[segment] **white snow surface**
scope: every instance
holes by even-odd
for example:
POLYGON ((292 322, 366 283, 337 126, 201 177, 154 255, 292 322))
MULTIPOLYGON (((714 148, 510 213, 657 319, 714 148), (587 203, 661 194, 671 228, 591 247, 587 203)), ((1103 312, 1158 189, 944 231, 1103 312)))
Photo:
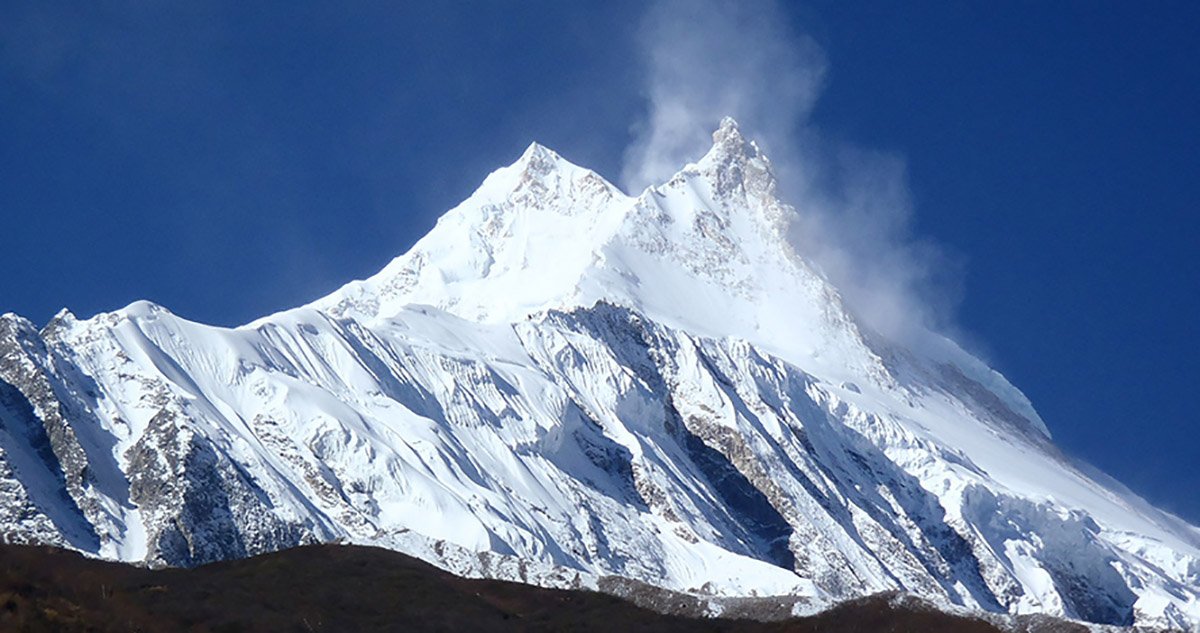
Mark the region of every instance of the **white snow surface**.
POLYGON ((590 588, 603 576, 626 577, 673 590, 713 596, 796 595, 815 605, 885 590, 902 590, 944 604, 996 612, 1044 613, 1110 624, 1161 626, 1200 631, 1200 531, 1058 452, 1030 402, 1004 378, 945 338, 928 332, 922 345, 906 347, 867 330, 844 304, 836 288, 786 238, 796 211, 777 199, 770 161, 726 119, 707 154, 665 183, 630 198, 599 176, 534 143, 513 165, 498 170, 411 249, 376 274, 310 304, 231 329, 192 323, 146 301, 81 321, 64 312, 39 333, 17 316, 2 317, 24 343, 1 348, 0 377, 26 395, 38 420, 50 420, 54 406, 30 395, 36 382, 67 421, 67 439, 47 421, 47 439, 59 461, 77 444, 88 469, 57 482, 13 431, 18 407, 0 399, 0 444, 13 486, 45 515, 4 526, 36 537, 53 524, 63 543, 100 557, 153 564, 195 564, 309 542, 340 540, 394 547, 463 574, 590 588))

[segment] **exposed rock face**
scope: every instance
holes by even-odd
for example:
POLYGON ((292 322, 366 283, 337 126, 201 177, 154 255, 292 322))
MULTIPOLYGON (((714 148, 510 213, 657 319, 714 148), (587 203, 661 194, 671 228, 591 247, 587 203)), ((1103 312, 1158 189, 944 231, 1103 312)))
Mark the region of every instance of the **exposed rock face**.
POLYGON ((3 424, 3 462, 0 466, 0 475, 6 498, 0 511, 11 516, 17 525, 28 522, 37 536, 23 535, 15 528, 5 542, 40 542, 95 548, 99 540, 81 504, 95 516, 100 512, 94 499, 87 494, 88 476, 87 457, 68 420, 71 396, 55 392, 55 380, 48 365, 55 360, 38 333, 27 320, 6 315, 0 318, 0 420, 3 424))
POLYGON ((317 541, 305 525, 283 521, 274 514, 250 475, 215 448, 207 438, 200 437, 185 425, 179 424, 174 414, 165 409, 152 419, 146 432, 126 453, 130 483, 130 501, 143 510, 148 525, 146 562, 157 565, 192 566, 272 551, 317 541))
POLYGON ((1200 532, 1108 481, 1099 481, 1061 456, 1029 401, 1004 379, 950 342, 930 333, 917 350, 887 340, 860 324, 828 281, 784 237, 795 211, 777 199, 769 161, 727 121, 708 156, 634 199, 540 145, 489 177, 477 193, 442 219, 432 233, 374 277, 348 285, 323 300, 231 330, 195 324, 145 301, 82 321, 64 313, 40 331, 19 316, 0 316, 0 533, 7 542, 53 543, 115 560, 187 567, 315 542, 352 541, 407 551, 463 575, 497 577, 550 586, 633 591, 652 586, 704 613, 738 608, 749 597, 779 595, 772 608, 805 611, 848 598, 899 590, 945 605, 992 612, 1044 613, 1106 623, 1196 628, 1200 618, 1200 532))

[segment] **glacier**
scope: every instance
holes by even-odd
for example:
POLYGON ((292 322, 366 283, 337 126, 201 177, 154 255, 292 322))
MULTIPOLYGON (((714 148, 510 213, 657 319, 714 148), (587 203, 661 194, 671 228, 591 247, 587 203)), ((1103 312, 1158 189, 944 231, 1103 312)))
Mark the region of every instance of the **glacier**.
POLYGON ((901 591, 953 608, 1012 614, 1042 613, 1095 623, 1200 629, 1200 529, 1150 505, 1112 479, 1061 454, 1029 400, 999 374, 942 335, 924 330, 901 342, 870 329, 790 236, 798 211, 779 199, 770 160, 726 118, 706 156, 634 197, 537 143, 491 176, 410 249, 376 274, 311 303, 231 329, 191 322, 147 301, 82 320, 64 310, 41 329, 13 313, 0 316, 0 528, 5 542, 61 545, 101 558, 158 566, 191 566, 317 542, 366 543, 414 554, 458 573, 554 586, 600 588, 622 580, 713 599, 715 614, 723 597, 788 596, 798 612, 877 592, 901 591))

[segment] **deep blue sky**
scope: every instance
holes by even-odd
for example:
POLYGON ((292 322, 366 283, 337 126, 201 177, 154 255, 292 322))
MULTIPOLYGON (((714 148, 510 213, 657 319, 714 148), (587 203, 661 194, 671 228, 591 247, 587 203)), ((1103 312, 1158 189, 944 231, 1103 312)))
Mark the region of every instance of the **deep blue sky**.
MULTIPOLYGON (((512 161, 533 138, 616 180, 633 123, 645 113, 634 35, 640 8, 634 3, 486 3, 401 8, 379 5, 248 8, 241 2, 197 8, 128 6, 57 8, 9 3, 0 8, 0 283, 0 308, 43 322, 64 305, 83 317, 146 297, 194 320, 231 325, 316 298, 352 278, 368 276, 404 250, 494 168, 512 161)), ((1066 451, 1092 462, 1167 509, 1200 523, 1200 434, 1193 399, 1200 384, 1200 61, 1200 15, 1191 3, 848 3, 825 1, 787 7, 788 17, 824 47, 830 71, 811 123, 833 138, 906 156, 918 232, 966 260, 965 288, 957 323, 987 348, 988 358, 1029 395, 1066 451)))

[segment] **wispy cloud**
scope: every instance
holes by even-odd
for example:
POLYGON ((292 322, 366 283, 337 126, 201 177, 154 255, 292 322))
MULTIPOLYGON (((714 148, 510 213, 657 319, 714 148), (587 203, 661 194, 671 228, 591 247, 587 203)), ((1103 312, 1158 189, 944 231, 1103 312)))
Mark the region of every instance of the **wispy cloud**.
POLYGON ((722 117, 729 115, 770 142, 790 139, 807 117, 818 96, 825 73, 824 53, 810 38, 787 31, 776 5, 763 2, 738 3, 715 0, 694 2, 667 0, 653 4, 643 19, 639 41, 646 65, 644 91, 649 103, 647 118, 638 125, 636 139, 626 152, 621 184, 632 192, 671 176, 685 162, 699 157, 711 143, 711 132, 722 117))
POLYGON ((755 139, 771 158, 784 196, 798 211, 792 235, 796 247, 828 275, 858 315, 875 330, 893 338, 912 338, 927 329, 953 330, 951 315, 957 302, 961 265, 940 246, 913 235, 912 210, 904 159, 894 154, 861 148, 825 135, 810 118, 827 76, 827 56, 811 37, 793 29, 781 6, 771 1, 750 2, 661 0, 646 12, 640 34, 648 110, 635 129, 635 140, 626 150, 621 182, 631 193, 666 179, 687 162, 700 157, 711 143, 711 133, 723 116, 734 116, 748 136, 755 139))

